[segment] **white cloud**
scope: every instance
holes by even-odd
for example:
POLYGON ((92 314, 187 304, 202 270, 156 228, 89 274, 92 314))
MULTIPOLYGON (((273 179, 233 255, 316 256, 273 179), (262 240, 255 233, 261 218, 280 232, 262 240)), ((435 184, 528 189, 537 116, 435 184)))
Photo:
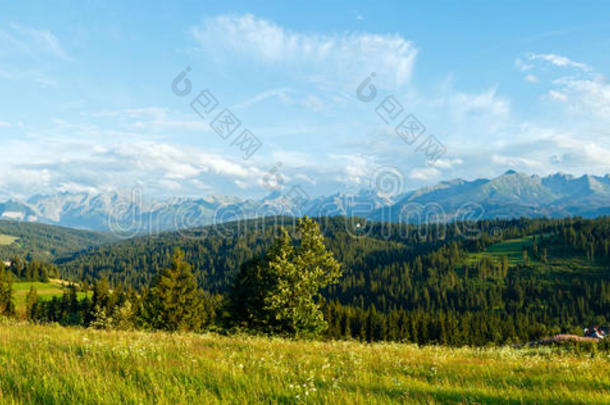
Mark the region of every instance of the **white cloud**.
POLYGON ((351 81, 363 78, 374 71, 381 80, 389 80, 392 86, 402 86, 410 80, 417 51, 411 42, 396 34, 388 34, 384 35, 361 33, 334 35, 307 34, 290 31, 272 22, 248 14, 239 16, 227 15, 206 19, 201 26, 191 28, 191 33, 203 50, 217 59, 228 53, 270 66, 284 68, 299 74, 304 75, 315 81, 330 82, 338 79, 351 81))
MULTIPOLYGON (((439 140, 464 139, 476 140, 487 139, 496 135, 509 124, 511 107, 508 99, 497 94, 497 89, 493 87, 479 92, 466 92, 458 91, 452 88, 444 90, 445 94, 441 96, 428 112, 429 116, 434 118, 434 126, 428 122, 423 122, 429 132, 435 134, 439 140), (439 133, 438 127, 445 128, 445 133, 439 133)), ((423 107, 419 104, 415 104, 418 109, 423 107)))
POLYGON ((168 108, 156 107, 143 107, 141 108, 135 108, 115 110, 105 110, 92 113, 86 115, 97 118, 104 117, 136 118, 145 117, 151 117, 154 119, 163 119, 167 117, 168 112, 168 108))
POLYGON ((555 66, 560 67, 571 67, 579 69, 585 71, 589 71, 592 69, 587 65, 583 63, 576 62, 567 57, 559 55, 553 54, 529 54, 527 58, 531 61, 541 60, 545 61, 555 66))
POLYGON ((71 60, 71 58, 64 49, 59 39, 50 31, 42 29, 38 29, 14 23, 12 23, 9 30, 0 30, 0 39, 6 44, 10 44, 9 50, 17 51, 30 56, 37 57, 47 55, 66 60, 71 60))
POLYGON ((33 190, 38 193, 51 193, 59 191, 110 190, 132 187, 137 184, 144 184, 148 193, 159 195, 191 195, 208 191, 212 188, 228 192, 236 192, 227 186, 237 180, 254 185, 256 180, 263 177, 264 172, 252 163, 232 159, 191 146, 182 146, 159 142, 134 140, 130 141, 111 141, 100 143, 96 139, 68 140, 60 141, 54 138, 46 138, 34 143, 29 139, 17 139, 3 143, 3 150, 6 155, 0 165, 0 172, 5 173, 0 180, 0 188, 12 191, 12 195, 30 196, 33 190))
POLYGON ((289 88, 276 88, 274 89, 266 90, 232 107, 235 109, 244 109, 250 107, 263 101, 272 98, 277 98, 288 104, 292 104, 294 101, 289 95, 289 88))
POLYGON ((374 164, 371 159, 360 155, 334 154, 330 154, 329 159, 335 163, 339 163, 340 170, 335 179, 341 183, 359 186, 367 184, 367 180, 371 173, 373 172, 374 164))
POLYGON ((295 175, 294 176, 295 181, 302 182, 304 182, 311 185, 316 185, 317 183, 316 179, 306 174, 302 173, 299 173, 295 175))
POLYGON ((171 130, 196 131, 204 132, 210 130, 208 123, 202 119, 200 119, 193 113, 189 116, 182 114, 172 114, 167 108, 155 107, 146 107, 142 108, 135 108, 115 110, 105 110, 82 115, 93 118, 116 118, 120 124, 127 128, 139 130, 152 130, 156 131, 171 130))
POLYGON ((462 159, 458 158, 452 158, 454 159, 446 158, 440 158, 435 160, 427 162, 428 165, 434 167, 442 169, 451 169, 464 163, 462 159))
MULTIPOLYGON (((596 120, 600 119, 607 124, 610 120, 610 82, 602 75, 598 73, 590 66, 584 63, 574 61, 565 56, 553 54, 529 54, 527 59, 533 63, 542 61, 558 68, 552 72, 545 72, 543 77, 547 78, 551 87, 546 94, 549 99, 564 102, 569 112, 592 117, 596 120)), ((538 68, 534 64, 531 69, 538 68)))
POLYGON ((525 72, 534 68, 534 65, 526 63, 520 58, 518 58, 515 60, 515 64, 517 68, 523 72, 525 72))
POLYGON ((310 95, 304 99, 302 100, 301 105, 304 107, 309 109, 313 111, 321 111, 325 109, 326 103, 316 96, 310 95))
POLYGON ((183 130, 188 131, 210 131, 209 124, 202 120, 151 120, 149 121, 136 121, 130 124, 131 127, 138 129, 153 129, 157 130, 164 129, 183 130))
POLYGON ((416 180, 423 180, 428 181, 439 177, 441 173, 438 169, 432 167, 430 168, 418 168, 412 169, 409 173, 409 178, 416 180))
POLYGON ((297 151, 285 150, 274 150, 272 153, 272 159, 274 162, 278 162, 285 166, 294 167, 300 167, 312 165, 314 158, 308 154, 297 151))
POLYGON ((451 101, 454 111, 460 114, 490 114, 495 117, 500 118, 505 118, 509 112, 509 102, 505 99, 497 96, 495 87, 484 92, 472 94, 462 93, 457 93, 453 95, 451 101))
POLYGON ((525 80, 531 83, 538 83, 539 81, 538 77, 532 74, 528 74, 525 76, 525 80))
POLYGON ((599 166, 604 167, 607 171, 610 167, 610 148, 603 146, 592 140, 579 138, 567 135, 557 135, 552 140, 559 155, 562 156, 561 160, 564 164, 585 167, 592 167, 599 166))
POLYGON ((567 98, 566 94, 556 90, 550 90, 548 94, 550 98, 560 101, 566 101, 567 99, 567 98))
POLYGON ((498 154, 493 154, 491 160, 495 164, 503 166, 507 166, 512 168, 516 168, 529 169, 540 167, 543 165, 536 160, 513 156, 505 156, 498 154))
POLYGON ((592 78, 578 79, 568 77, 557 80, 556 83, 562 87, 563 91, 570 94, 570 101, 572 101, 572 107, 586 113, 591 112, 604 119, 608 120, 610 117, 610 83, 603 77, 598 75, 592 78))

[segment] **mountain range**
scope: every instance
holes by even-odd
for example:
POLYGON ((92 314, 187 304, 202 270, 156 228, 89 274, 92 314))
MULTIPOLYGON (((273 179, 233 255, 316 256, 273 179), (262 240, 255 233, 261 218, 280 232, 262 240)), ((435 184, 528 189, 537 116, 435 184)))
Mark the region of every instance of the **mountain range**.
POLYGON ((572 216, 595 217, 610 214, 610 176, 585 175, 578 177, 560 173, 543 177, 510 171, 492 179, 478 179, 470 181, 461 179, 447 181, 394 196, 388 196, 376 190, 363 190, 356 194, 341 193, 309 199, 293 199, 277 190, 261 200, 212 195, 200 198, 174 198, 163 201, 145 200, 136 192, 116 192, 99 194, 63 192, 51 195, 36 195, 24 201, 10 200, 0 204, 0 218, 50 224, 82 229, 110 231, 124 238, 146 232, 157 232, 195 227, 234 220, 278 215, 299 216, 328 216, 345 215, 385 221, 416 221, 529 217, 561 217, 572 216))

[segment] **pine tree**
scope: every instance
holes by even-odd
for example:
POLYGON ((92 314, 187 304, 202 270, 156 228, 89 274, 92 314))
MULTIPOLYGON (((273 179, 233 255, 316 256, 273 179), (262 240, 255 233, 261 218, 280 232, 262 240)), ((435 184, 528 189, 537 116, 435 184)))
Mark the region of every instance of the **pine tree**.
POLYGON ((103 278, 96 281, 93 287, 93 293, 91 306, 88 312, 85 320, 86 324, 99 328, 106 328, 108 324, 107 318, 109 318, 111 314, 111 296, 109 284, 107 278, 103 278))
POLYGON ((32 285, 26 297, 26 315, 27 319, 34 320, 36 319, 36 308, 38 304, 38 299, 37 290, 32 285))
POLYGON ((176 249, 173 255, 170 268, 162 270, 154 279, 144 301, 144 317, 147 324, 154 329, 162 329, 171 331, 182 330, 200 331, 207 322, 209 318, 203 291, 198 286, 190 266, 185 260, 184 254, 180 249, 176 249))
POLYGON ((13 299, 12 277, 10 273, 5 269, 3 263, 0 268, 0 315, 14 316, 15 312, 15 305, 13 299))

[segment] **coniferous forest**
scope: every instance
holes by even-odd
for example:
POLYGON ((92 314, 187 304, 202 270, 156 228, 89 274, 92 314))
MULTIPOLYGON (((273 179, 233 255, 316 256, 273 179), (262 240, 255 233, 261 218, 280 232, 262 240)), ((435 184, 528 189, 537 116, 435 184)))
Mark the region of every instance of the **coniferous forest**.
MULTIPOLYGON (((557 219, 492 220, 420 226, 367 222, 359 219, 319 218, 308 229, 288 218, 270 218, 143 237, 94 247, 56 259, 54 265, 38 272, 58 271, 63 279, 74 281, 62 297, 43 302, 30 293, 27 306, 28 317, 37 321, 110 328, 205 329, 237 330, 288 335, 319 335, 335 339, 351 338, 363 341, 389 340, 425 344, 478 345, 526 342, 557 333, 582 334, 583 326, 604 324, 610 319, 610 219, 557 219), (335 275, 315 283, 304 276, 313 265, 335 275), (312 318, 281 314, 280 309, 290 308, 291 313, 312 313, 312 318), (282 286, 301 286, 282 296, 282 286), (309 265, 322 256, 326 262, 309 265), (77 292, 91 292, 79 300, 77 292)), ((26 265, 18 261, 7 270, 17 279, 31 278, 39 264, 26 265)))

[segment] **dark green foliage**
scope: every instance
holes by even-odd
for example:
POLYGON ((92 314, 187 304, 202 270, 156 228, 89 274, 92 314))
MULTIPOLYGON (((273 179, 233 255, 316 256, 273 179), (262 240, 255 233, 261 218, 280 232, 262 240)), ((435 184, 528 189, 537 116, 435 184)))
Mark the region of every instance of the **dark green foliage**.
POLYGON ((294 241, 285 229, 281 228, 281 234, 267 252, 263 258, 250 261, 243 265, 231 295, 231 309, 236 320, 245 323, 250 329, 261 329, 268 332, 310 337, 319 335, 327 326, 320 308, 320 290, 336 282, 341 275, 340 266, 331 252, 327 251, 321 234, 317 224, 307 218, 300 220, 297 228, 298 240, 294 241))
POLYGON ((4 220, 0 220, 0 234, 10 235, 19 239, 8 245, 0 245, 0 260, 7 260, 15 256, 22 256, 28 261, 36 261, 49 262, 58 258, 71 255, 78 251, 94 246, 118 240, 109 233, 85 231, 56 226, 42 224, 4 220))
POLYGON ((15 315, 15 305, 13 299, 12 277, 10 273, 6 271, 3 263, 0 263, 0 315, 11 316, 15 315))
POLYGON ((20 281, 33 281, 48 282, 50 277, 57 278, 59 274, 57 267, 52 264, 43 263, 38 261, 25 261, 18 257, 12 258, 10 266, 8 266, 8 270, 20 281))
MULTIPOLYGON (((338 284, 324 289, 325 303, 322 308, 328 327, 326 336, 373 340, 388 339, 424 343, 438 342, 452 344, 518 343, 562 332, 581 330, 584 325, 610 323, 610 221, 607 217, 594 220, 574 219, 549 220, 544 219, 499 220, 449 224, 444 232, 432 226, 427 230, 399 224, 368 224, 356 235, 346 230, 346 221, 342 218, 318 219, 329 248, 343 265, 343 275, 338 284), (491 256, 479 254, 500 241, 521 240, 514 254, 500 251, 491 256), (477 239, 464 237, 464 229, 480 231, 477 239), (526 251, 527 262, 522 261, 526 251)), ((277 235, 276 218, 186 231, 130 240, 89 250, 59 264, 63 276, 90 282, 106 276, 113 286, 124 284, 140 290, 149 284, 155 273, 171 264, 171 254, 174 248, 182 247, 200 286, 214 293, 227 294, 238 274, 248 274, 244 285, 255 283, 263 275, 253 271, 277 235)), ((264 308, 264 297, 259 294, 247 295, 248 286, 240 293, 248 306, 264 308)), ((265 325, 273 322, 259 313, 255 316, 265 325)))
POLYGON ((63 325, 85 326, 103 329, 134 329, 138 324, 136 309, 140 302, 139 296, 132 290, 124 291, 121 287, 110 291, 108 281, 103 279, 95 283, 92 289, 93 293, 91 298, 78 299, 79 287, 75 284, 68 285, 61 297, 54 297, 50 300, 44 301, 37 297, 34 289, 30 290, 26 299, 26 314, 28 319, 38 322, 57 322, 63 325))
POLYGON ((210 321, 212 312, 203 292, 198 286, 190 266, 184 259, 184 253, 178 249, 173 254, 171 267, 163 270, 155 277, 144 299, 142 317, 151 328, 173 331, 180 330, 189 330, 198 331, 210 321))
POLYGON ((264 258, 250 259, 242 265, 234 286, 230 294, 228 309, 231 318, 229 322, 236 322, 241 326, 257 330, 272 330, 280 328, 280 322, 275 318, 271 312, 266 310, 265 300, 267 292, 274 288, 273 280, 266 274, 268 267, 267 262, 264 258))
POLYGON ((103 329, 109 327, 111 323, 111 317, 114 306, 114 302, 118 294, 111 294, 109 284, 107 280, 104 278, 95 283, 93 287, 93 292, 90 309, 85 318, 87 324, 93 327, 103 329))
POLYGON ((26 312, 28 319, 38 322, 57 322, 64 325, 78 325, 103 329, 121 329, 148 328, 170 330, 200 330, 214 319, 217 302, 199 289, 182 252, 178 250, 174 254, 171 267, 160 272, 149 288, 143 290, 141 294, 130 288, 126 291, 120 284, 113 289, 105 278, 96 281, 92 287, 92 297, 79 300, 77 295, 78 289, 76 284, 69 285, 61 298, 55 297, 48 301, 42 301, 37 297, 34 289, 30 290, 26 300, 26 312))
POLYGON ((37 291, 32 285, 26 297, 26 318, 32 320, 37 319, 37 311, 39 310, 38 306, 40 305, 39 298, 37 294, 37 291))

